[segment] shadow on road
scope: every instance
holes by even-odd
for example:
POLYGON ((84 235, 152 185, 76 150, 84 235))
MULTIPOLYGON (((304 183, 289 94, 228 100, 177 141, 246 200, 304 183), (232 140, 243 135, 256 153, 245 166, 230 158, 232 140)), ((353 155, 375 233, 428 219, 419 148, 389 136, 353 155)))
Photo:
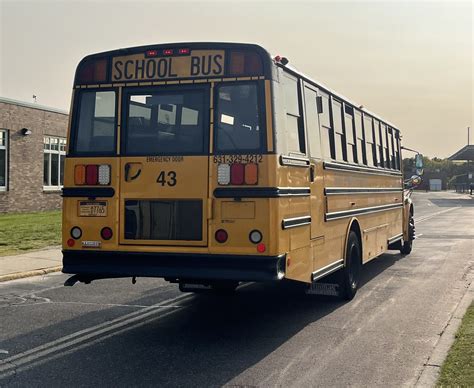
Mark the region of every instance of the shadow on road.
MULTIPOLYGON (((18 374, 15 378, 15 382, 40 381, 42 385, 57 384, 77 384, 113 386, 118 385, 191 386, 221 386, 267 357, 309 325, 332 313, 346 303, 336 298, 304 295, 302 285, 290 283, 253 284, 241 289, 234 296, 199 295, 188 306, 165 317, 154 319, 144 325, 122 333, 50 361, 44 365, 18 374)), ((399 254, 386 254, 364 266, 362 287, 403 257, 399 254)), ((62 332, 65 321, 27 335, 40 336, 44 334, 44 330, 62 332)), ((85 321, 94 314, 94 322, 103 311, 85 314, 75 320, 85 321)), ((79 325, 71 320, 68 325, 79 325)), ((275 369, 279 368, 277 359, 275 369)), ((142 302, 138 300, 129 304, 142 302)))

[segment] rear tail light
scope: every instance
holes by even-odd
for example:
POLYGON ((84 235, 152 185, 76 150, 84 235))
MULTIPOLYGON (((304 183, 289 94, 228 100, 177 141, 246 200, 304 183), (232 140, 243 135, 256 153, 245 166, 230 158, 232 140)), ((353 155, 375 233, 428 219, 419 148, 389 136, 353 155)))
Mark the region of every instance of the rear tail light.
POLYGON ((83 165, 76 165, 74 171, 74 183, 77 185, 84 185, 86 180, 86 167, 83 165))
POLYGON ((263 243, 259 243, 257 246, 257 250, 260 254, 261 253, 265 252, 266 248, 265 244, 263 243))
POLYGON ((98 166, 96 165, 87 165, 86 168, 86 184, 89 185, 97 185, 98 181, 98 166))
POLYGON ((71 238, 72 239, 68 239, 67 242, 68 247, 73 247, 75 244, 75 240, 71 238))
POLYGON ((98 181, 100 185, 106 185, 110 184, 110 166, 108 165, 100 165, 98 169, 98 181))
POLYGON ((261 232, 257 230, 254 230, 250 232, 249 237, 250 241, 255 244, 257 244, 261 242, 263 237, 261 232))
POLYGON ((230 164, 219 164, 217 170, 217 180, 219 185, 226 185, 230 184, 235 185, 256 185, 258 182, 258 165, 254 163, 243 164, 239 163, 230 164))
POLYGON ((255 163, 245 164, 245 184, 249 185, 253 185, 257 184, 258 178, 258 165, 255 163))
POLYGON ((95 165, 92 164, 88 165, 76 165, 74 169, 74 181, 75 185, 109 185, 111 181, 111 169, 110 165, 95 165))
POLYGON ((72 228, 70 232, 71 237, 77 240, 78 239, 82 236, 82 230, 78 227, 76 226, 72 228))
POLYGON ((228 164, 219 164, 217 174, 218 172, 218 184, 223 185, 228 185, 230 182, 230 165, 228 164))
POLYGON ((218 229, 215 234, 215 238, 217 242, 222 243, 226 242, 228 238, 228 233, 224 230, 222 229, 218 229))
POLYGON ((244 164, 236 163, 231 165, 231 184, 236 185, 242 185, 244 182, 244 178, 245 168, 244 164))
POLYGON ((112 238, 113 234, 112 229, 108 227, 106 227, 102 228, 100 235, 101 234, 102 239, 106 240, 110 240, 112 238))

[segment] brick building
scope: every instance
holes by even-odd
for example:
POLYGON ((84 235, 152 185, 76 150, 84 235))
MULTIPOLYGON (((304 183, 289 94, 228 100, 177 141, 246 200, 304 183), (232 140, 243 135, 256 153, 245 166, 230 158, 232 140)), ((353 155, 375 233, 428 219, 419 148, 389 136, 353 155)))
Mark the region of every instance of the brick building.
POLYGON ((61 191, 68 119, 68 112, 39 105, 17 101, 0 97, 0 213, 15 212, 25 212, 57 209, 61 208, 61 191))

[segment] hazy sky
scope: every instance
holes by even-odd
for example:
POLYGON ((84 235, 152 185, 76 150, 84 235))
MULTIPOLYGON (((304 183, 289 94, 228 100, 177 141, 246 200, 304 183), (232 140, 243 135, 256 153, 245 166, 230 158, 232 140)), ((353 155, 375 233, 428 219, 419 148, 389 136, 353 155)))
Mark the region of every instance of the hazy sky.
MULTIPOLYGON (((157 1, 14 1, 0 0, 0 96, 31 102, 34 93, 39 104, 68 110, 75 65, 87 54, 123 47, 168 42, 201 41, 230 41, 259 43, 273 53, 287 56, 293 66, 397 125, 403 132, 405 146, 416 148, 430 156, 447 157, 467 142, 467 126, 473 126, 473 3, 469 1, 327 1, 286 2, 264 1, 171 2, 157 1)), ((474 143, 474 129, 471 129, 471 144, 474 143)))

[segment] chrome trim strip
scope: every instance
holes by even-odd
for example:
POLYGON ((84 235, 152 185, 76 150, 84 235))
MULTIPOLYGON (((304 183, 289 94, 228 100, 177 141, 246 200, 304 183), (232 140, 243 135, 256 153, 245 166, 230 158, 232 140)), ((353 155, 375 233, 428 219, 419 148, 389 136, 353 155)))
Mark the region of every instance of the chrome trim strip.
POLYGON ((393 244, 393 243, 398 241, 402 239, 403 237, 403 233, 401 233, 388 239, 388 245, 393 244))
POLYGON ((363 215, 378 212, 401 208, 403 207, 403 204, 397 203, 393 203, 384 205, 357 209, 341 211, 336 212, 326 213, 325 220, 327 221, 360 215, 363 215))
POLYGON ((303 167, 307 167, 311 164, 309 158, 301 157, 289 156, 281 155, 280 158, 280 165, 286 166, 303 167))
POLYGON ((339 260, 326 266, 316 271, 312 272, 311 277, 311 278, 313 282, 327 275, 336 271, 344 266, 344 262, 343 260, 339 260))
POLYGON ((400 193, 404 192, 402 188, 390 188, 386 187, 382 188, 377 188, 355 187, 330 187, 325 189, 325 195, 329 196, 332 195, 356 194, 368 194, 389 193, 400 193))
POLYGON ((283 219, 282 222, 282 229, 287 229, 302 226, 307 225, 311 223, 311 216, 307 215, 309 216, 304 216, 291 218, 283 219))
POLYGON ((352 165, 332 162, 323 162, 323 166, 325 170, 336 170, 347 171, 356 173, 360 173, 376 175, 395 176, 400 177, 402 176, 401 172, 395 170, 381 169, 366 167, 352 165))

